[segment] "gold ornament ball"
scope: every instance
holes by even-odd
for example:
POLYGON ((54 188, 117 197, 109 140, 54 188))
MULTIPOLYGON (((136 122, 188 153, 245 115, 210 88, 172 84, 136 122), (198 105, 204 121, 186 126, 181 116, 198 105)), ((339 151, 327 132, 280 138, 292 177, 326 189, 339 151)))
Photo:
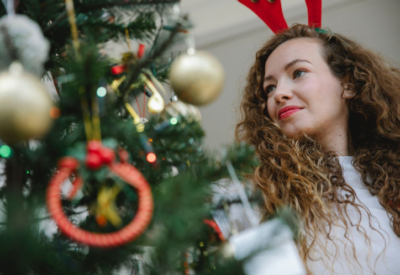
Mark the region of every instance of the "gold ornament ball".
POLYGON ((52 102, 43 84, 35 77, 25 72, 20 64, 12 64, 9 71, 6 71, 0 74, 0 137, 4 142, 11 143, 42 136, 47 132, 51 125, 52 121, 50 114, 50 110, 52 106, 52 102))
POLYGON ((223 88, 225 76, 223 68, 219 61, 211 55, 205 52, 198 51, 191 55, 189 54, 185 54, 179 57, 172 63, 170 74, 170 81, 172 88, 180 100, 190 104, 196 105, 198 106, 208 104, 217 98, 221 92, 223 88))
POLYGON ((172 117, 177 118, 181 116, 186 118, 190 121, 192 119, 196 121, 201 122, 201 115, 199 110, 197 107, 190 104, 185 103, 181 101, 175 101, 167 104, 161 114, 161 118, 162 120, 166 120, 172 118, 172 117))

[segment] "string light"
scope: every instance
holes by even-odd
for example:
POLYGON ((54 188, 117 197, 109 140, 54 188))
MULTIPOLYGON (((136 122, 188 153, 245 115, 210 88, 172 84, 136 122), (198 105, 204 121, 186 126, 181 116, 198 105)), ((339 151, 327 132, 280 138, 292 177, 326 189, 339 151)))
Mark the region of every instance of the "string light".
POLYGON ((154 163, 156 160, 156 155, 153 153, 148 153, 146 157, 147 161, 151 163, 154 163))
POLYGON ((60 109, 56 107, 52 107, 50 110, 50 117, 53 117, 51 118, 56 119, 60 117, 61 113, 60 109))
POLYGON ((172 125, 176 125, 178 121, 177 118, 171 118, 170 121, 171 126, 172 125))
POLYGON ((100 97, 104 97, 106 95, 107 91, 104 87, 99 87, 97 90, 97 95, 100 97))
POLYGON ((2 145, 0 148, 0 156, 4 158, 7 158, 11 156, 11 149, 10 147, 6 145, 2 145))

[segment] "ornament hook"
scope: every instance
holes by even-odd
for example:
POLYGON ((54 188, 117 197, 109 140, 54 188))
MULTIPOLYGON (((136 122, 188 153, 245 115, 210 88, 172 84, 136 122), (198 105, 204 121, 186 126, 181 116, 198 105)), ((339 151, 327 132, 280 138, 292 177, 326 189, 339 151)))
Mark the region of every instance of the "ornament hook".
POLYGON ((6 9, 7 12, 7 16, 14 16, 15 14, 15 5, 14 0, 2 0, 3 4, 6 9))

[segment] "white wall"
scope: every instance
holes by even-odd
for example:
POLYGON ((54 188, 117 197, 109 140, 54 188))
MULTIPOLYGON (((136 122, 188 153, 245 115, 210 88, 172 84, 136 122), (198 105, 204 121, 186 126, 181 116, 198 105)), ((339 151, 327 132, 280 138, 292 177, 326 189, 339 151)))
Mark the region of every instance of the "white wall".
MULTIPOLYGON (((236 26, 237 30, 235 35, 235 29, 226 30, 219 33, 214 33, 208 37, 204 36, 199 38, 197 42, 201 49, 209 52, 216 56, 223 64, 226 74, 226 83, 222 95, 214 102, 209 105, 200 108, 203 118, 203 125, 206 131, 206 148, 215 149, 234 140, 234 129, 236 120, 235 111, 235 104, 237 105, 240 92, 244 85, 247 72, 254 60, 255 53, 266 41, 272 34, 267 27, 259 22, 252 21, 246 26, 236 26), (210 36, 214 37, 210 42, 210 36)), ((323 0, 323 27, 328 27, 333 31, 347 36, 357 41, 366 47, 376 50, 386 57, 400 64, 400 0, 323 0)), ((289 10, 285 15, 289 25, 296 23, 307 23, 305 3, 303 7, 298 7, 294 10, 289 10)))

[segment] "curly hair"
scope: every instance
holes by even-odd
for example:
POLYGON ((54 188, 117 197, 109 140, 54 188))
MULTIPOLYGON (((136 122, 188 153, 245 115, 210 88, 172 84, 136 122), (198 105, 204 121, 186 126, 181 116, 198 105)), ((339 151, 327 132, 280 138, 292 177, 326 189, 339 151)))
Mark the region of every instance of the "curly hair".
MULTIPOLYGON (((309 260, 313 260, 312 250, 319 241, 318 236, 322 235, 331 240, 332 236, 331 231, 334 225, 340 224, 346 231, 345 238, 350 224, 356 226, 368 243, 369 239, 364 229, 360 225, 362 209, 366 211, 371 225, 371 214, 367 208, 357 202, 355 191, 344 181, 342 169, 334 152, 328 152, 315 140, 311 137, 304 135, 293 138, 286 137, 281 130, 269 117, 267 109, 267 97, 262 87, 267 59, 278 46, 289 40, 300 38, 314 39, 320 43, 323 57, 336 78, 343 82, 342 86, 355 91, 355 97, 348 99, 349 113, 349 149, 353 157, 353 166, 360 172, 364 183, 372 194, 378 197, 379 201, 390 216, 392 229, 400 238, 400 78, 400 70, 395 68, 379 55, 361 46, 355 42, 341 35, 324 30, 317 30, 306 25, 296 24, 287 30, 274 36, 257 52, 255 63, 251 68, 247 78, 247 84, 243 92, 240 109, 242 117, 236 128, 236 138, 254 145, 261 162, 252 176, 253 183, 262 191, 264 198, 263 214, 265 218, 271 215, 281 206, 289 206, 297 212, 302 220, 304 228, 298 237, 299 250, 306 267, 309 260), (346 210, 349 205, 356 208, 360 218, 356 224, 350 220, 346 210), (341 190, 347 192, 346 196, 342 195, 341 190)), ((353 243, 353 255, 357 261, 353 243)))

